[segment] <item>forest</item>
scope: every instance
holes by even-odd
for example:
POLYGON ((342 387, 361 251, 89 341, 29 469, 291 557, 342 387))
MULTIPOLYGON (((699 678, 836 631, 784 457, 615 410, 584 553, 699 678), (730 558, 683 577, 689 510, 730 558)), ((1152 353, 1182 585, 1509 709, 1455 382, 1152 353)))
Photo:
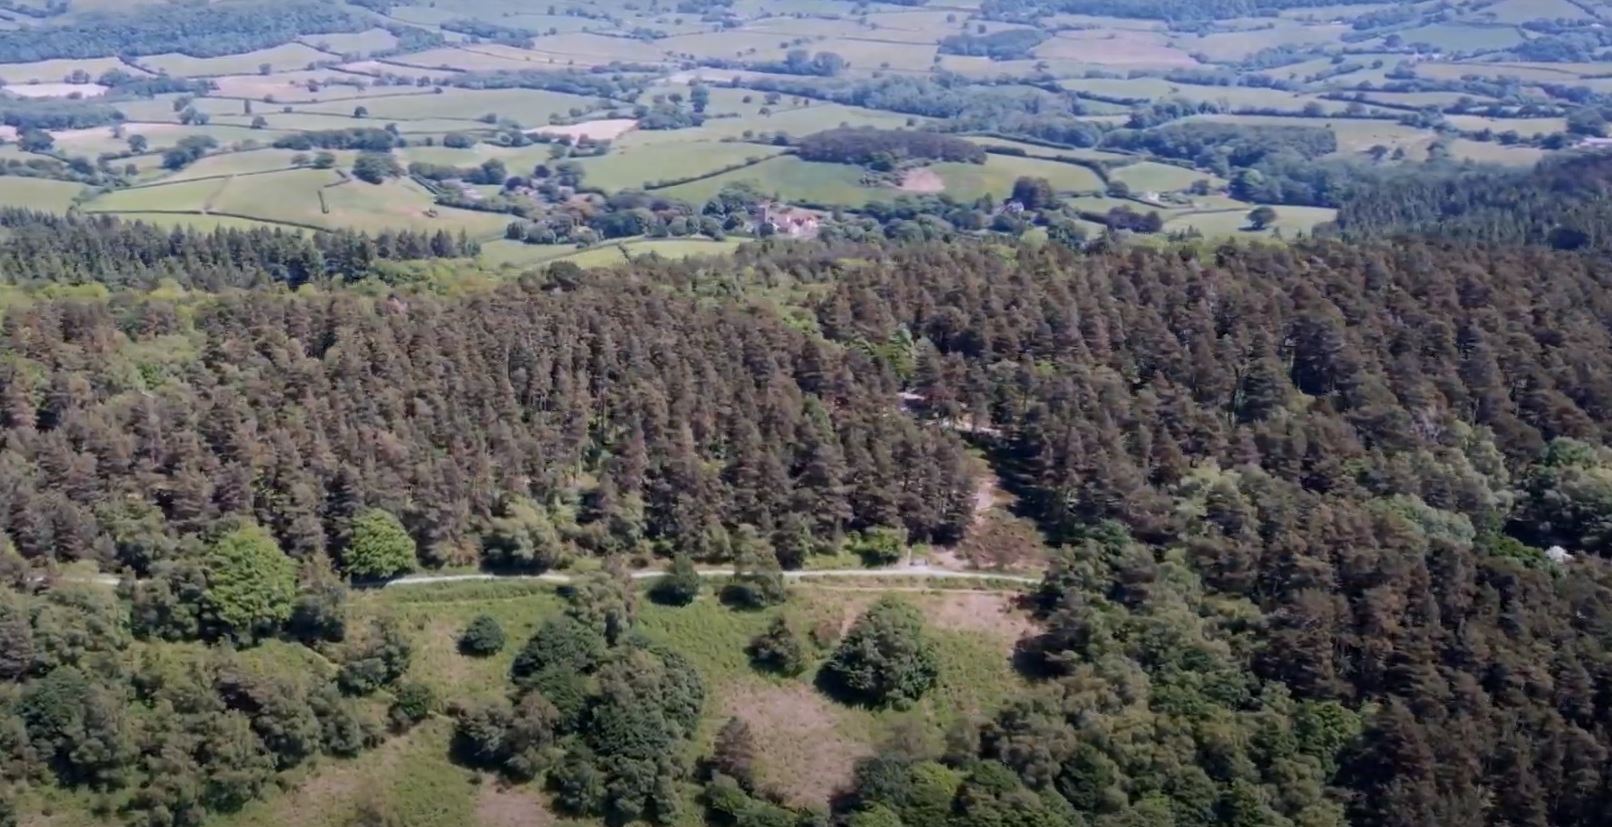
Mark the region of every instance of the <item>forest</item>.
POLYGON ((95 11, 69 23, 52 24, 24 30, 0 31, 0 62, 24 62, 50 59, 99 57, 113 55, 152 55, 175 51, 195 56, 223 55, 270 47, 307 34, 360 31, 370 26, 369 21, 337 5, 311 0, 287 0, 278 3, 259 0, 231 0, 215 5, 174 4, 128 11, 95 11))
POLYGON ((1338 216, 1336 232, 1348 238, 1378 237, 1395 234, 1434 235, 1460 241, 1494 244, 1541 244, 1563 249, 1605 249, 1612 240, 1612 160, 1595 152, 1548 160, 1535 168, 1520 170, 1450 167, 1415 176, 1372 176, 1353 188, 1338 216))
MULTIPOLYGON (((45 299, 5 315, 0 376, 0 506, 11 576, 77 560, 136 575, 119 600, 67 583, 21 588, 0 613, 0 665, 21 682, 0 692, 1 779, 84 788, 133 823, 190 823, 206 810, 228 810, 310 754, 365 750, 387 735, 351 701, 379 690, 396 699, 394 727, 414 719, 401 676, 411 647, 402 629, 345 626, 342 582, 455 563, 534 572, 594 560, 692 560, 732 566, 760 601, 773 574, 886 532, 942 543, 967 535, 973 480, 956 422, 1017 492, 1054 551, 1017 659, 1033 688, 932 748, 891 749, 865 761, 829 816, 849 824, 1598 825, 1607 809, 1612 749, 1612 574, 1605 502, 1612 497, 1612 307, 1604 262, 1572 251, 1404 239, 1080 253, 1058 245, 756 246, 729 264, 654 262, 591 274, 564 267, 466 296, 247 293, 194 298, 121 290, 106 299, 45 299), (326 685, 287 686, 252 670, 252 646, 277 638, 321 652, 337 667, 326 685), (241 651, 175 677, 131 661, 127 640, 228 641, 241 651), (202 710, 174 716, 179 696, 210 698, 202 710), (898 393, 923 400, 914 414, 898 412, 898 393), (804 296, 784 311, 764 297, 804 296)), ((518 658, 508 706, 454 705, 460 761, 551 785, 563 810, 669 823, 685 812, 681 785, 696 785, 713 824, 821 823, 754 788, 732 754, 716 775, 650 757, 689 738, 689 713, 706 692, 677 656, 631 635, 631 589, 605 573, 572 590, 565 621, 518 658), (655 698, 652 716, 628 714, 631 698, 655 698)), ((895 685, 887 666, 830 660, 845 685, 923 692, 921 661, 895 685)), ((893 606, 865 634, 918 634, 893 606)), ((756 656, 789 661, 787 637, 757 643, 756 656)), ((273 236, 238 235, 240 248, 288 244, 273 236)), ((55 257, 99 267, 91 254, 55 257)))
POLYGON ((960 138, 928 132, 863 128, 857 129, 841 128, 805 135, 796 144, 797 153, 803 160, 866 165, 888 169, 903 161, 943 161, 984 163, 986 153, 983 147, 960 138))

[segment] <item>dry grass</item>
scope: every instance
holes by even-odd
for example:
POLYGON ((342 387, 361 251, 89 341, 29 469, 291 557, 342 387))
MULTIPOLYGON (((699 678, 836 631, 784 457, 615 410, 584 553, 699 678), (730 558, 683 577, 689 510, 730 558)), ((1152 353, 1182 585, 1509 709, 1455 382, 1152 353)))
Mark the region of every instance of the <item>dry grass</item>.
POLYGON ((1020 639, 1036 631, 1036 626, 1021 608, 1016 605, 1013 596, 997 592, 977 592, 953 591, 926 595, 918 602, 926 618, 936 629, 984 634, 1010 647, 1020 639))
POLYGON ((723 713, 741 718, 749 724, 758 748, 760 781, 763 785, 777 790, 787 800, 797 804, 822 803, 850 783, 855 761, 874 753, 870 744, 847 737, 838 730, 842 711, 804 683, 781 685, 749 683, 734 687, 723 700, 723 713))
POLYGON ((546 827, 555 823, 555 819, 542 798, 526 787, 505 787, 486 780, 480 788, 475 799, 475 811, 476 823, 482 827, 546 827))

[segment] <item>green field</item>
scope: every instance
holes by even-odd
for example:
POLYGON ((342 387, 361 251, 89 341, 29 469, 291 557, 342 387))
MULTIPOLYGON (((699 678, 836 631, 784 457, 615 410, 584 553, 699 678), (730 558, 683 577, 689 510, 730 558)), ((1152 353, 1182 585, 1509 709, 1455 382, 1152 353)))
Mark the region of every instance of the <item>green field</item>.
POLYGON ((313 63, 332 60, 334 56, 300 43, 291 43, 241 54, 206 58, 198 58, 180 54, 168 54, 143 57, 138 60, 139 66, 153 72, 164 72, 171 75, 193 77, 255 73, 264 64, 268 64, 272 71, 301 69, 313 63))
POLYGON ((1179 215, 1167 218, 1165 222, 1165 232, 1171 232, 1195 228, 1207 238, 1252 238, 1275 237, 1277 231, 1290 240, 1299 233, 1308 233, 1318 224, 1332 220, 1336 213, 1333 209, 1277 205, 1278 218, 1271 227, 1260 232, 1248 229, 1247 213, 1253 208, 1179 215))
POLYGON ((296 104, 294 108, 299 112, 351 116, 359 105, 367 108, 369 120, 400 121, 442 119, 461 119, 472 121, 488 114, 493 114, 529 125, 547 124, 552 116, 568 116, 569 111, 574 109, 584 112, 594 108, 595 100, 584 97, 540 90, 508 89, 504 90, 455 90, 453 94, 433 94, 387 97, 354 102, 348 101, 296 104))
POLYGON ((289 150, 273 149, 262 149, 207 156, 176 172, 172 172, 159 179, 163 182, 177 182, 210 177, 260 173, 273 170, 281 170, 293 167, 292 157, 299 154, 289 150))
POLYGON ((805 162, 794 156, 780 156, 757 165, 656 191, 660 194, 695 204, 703 204, 729 183, 746 182, 754 184, 764 193, 775 195, 784 201, 853 206, 862 205, 875 198, 892 199, 898 192, 892 189, 865 187, 860 182, 864 175, 860 168, 849 165, 805 162))
POLYGON ((613 148, 607 155, 582 159, 578 161, 585 171, 585 183, 611 190, 643 188, 647 183, 703 175, 756 159, 763 160, 784 151, 778 147, 736 142, 687 142, 613 148))
POLYGON ((58 59, 19 63, 0 63, 0 84, 57 83, 76 70, 82 70, 89 74, 92 80, 109 70, 120 69, 131 74, 142 74, 140 70, 134 68, 115 57, 83 59, 58 59))
POLYGON ((333 33, 305 36, 302 42, 322 51, 345 55, 349 54, 362 56, 374 52, 390 49, 396 46, 398 42, 397 37, 385 29, 375 28, 363 32, 353 33, 333 33))
POLYGON ((1155 192, 1168 192, 1186 189, 1197 181, 1208 180, 1212 187, 1223 187, 1226 182, 1214 175, 1174 165, 1148 161, 1113 168, 1109 173, 1109 179, 1124 182, 1134 193, 1155 192))
POLYGON ((1436 23, 1398 32, 1403 41, 1411 44, 1424 43, 1444 51, 1462 53, 1496 51, 1514 47, 1525 39, 1516 26, 1484 24, 1436 23))
POLYGON ((1004 199, 1011 193, 1014 182, 1021 177, 1044 178, 1059 192, 1096 192, 1102 190, 1103 183, 1096 173, 1086 167, 1047 160, 993 154, 988 156, 985 164, 948 163, 936 164, 929 168, 940 176, 945 185, 944 192, 961 201, 973 201, 984 194, 998 200, 1004 199))
POLYGON ((0 207, 16 207, 52 211, 65 211, 77 195, 85 189, 83 185, 71 182, 15 176, 0 176, 0 207))
POLYGON ((1134 161, 1134 156, 1113 152, 1088 148, 1074 148, 1050 147, 1026 142, 985 136, 970 136, 968 140, 983 146, 1017 149, 1032 157, 1050 158, 1055 157, 1070 157, 1084 160, 1122 162, 1134 161))

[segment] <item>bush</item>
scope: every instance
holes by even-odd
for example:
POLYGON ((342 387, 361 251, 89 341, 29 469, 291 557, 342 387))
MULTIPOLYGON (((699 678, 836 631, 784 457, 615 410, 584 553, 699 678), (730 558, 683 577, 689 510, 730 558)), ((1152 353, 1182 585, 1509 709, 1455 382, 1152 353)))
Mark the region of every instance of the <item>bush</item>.
POLYGON ((674 560, 666 576, 659 579, 650 590, 650 597, 657 602, 667 605, 685 606, 693 602, 703 587, 702 579, 691 560, 685 555, 679 555, 674 560))
POLYGON ((485 613, 473 619, 460 636, 458 642, 459 651, 463 654, 478 657, 486 657, 497 653, 502 650, 506 642, 506 635, 496 620, 485 613))
POLYGON ((908 707, 932 688, 938 676, 938 658, 933 644, 925 634, 921 615, 912 605, 887 595, 876 603, 858 620, 823 667, 822 676, 825 683, 848 700, 878 706, 908 707))
POLYGON ((805 669, 805 649, 801 641, 782 616, 775 618, 766 631, 752 639, 746 649, 753 665, 758 668, 784 675, 797 675, 805 669))
POLYGON ((849 549, 860 557, 865 565, 872 567, 893 565, 901 561, 904 554, 907 537, 904 529, 879 526, 865 530, 856 535, 850 540, 849 549))
POLYGON ((428 686, 415 682, 410 682, 399 686, 388 712, 388 717, 394 727, 400 731, 408 729, 428 717, 435 709, 436 701, 434 693, 428 686))

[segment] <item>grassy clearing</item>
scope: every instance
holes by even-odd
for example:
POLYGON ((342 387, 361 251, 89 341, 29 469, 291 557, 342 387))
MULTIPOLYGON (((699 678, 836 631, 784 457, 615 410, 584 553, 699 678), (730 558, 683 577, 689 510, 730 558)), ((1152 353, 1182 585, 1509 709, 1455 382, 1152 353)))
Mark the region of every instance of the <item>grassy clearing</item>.
POLYGON ((138 65, 150 71, 161 72, 176 76, 202 76, 247 74, 259 71, 262 64, 268 64, 272 71, 302 69, 315 62, 331 60, 331 55, 301 43, 291 43, 240 54, 201 58, 175 53, 143 57, 138 60, 138 65))
POLYGON ((0 207, 21 207, 63 213, 73 201, 85 188, 82 184, 46 179, 6 176, 0 178, 0 207))
POLYGON ((1267 230, 1255 231, 1247 229, 1247 212, 1252 209, 1251 205, 1246 209, 1217 212, 1179 215, 1166 219, 1165 232, 1170 232, 1194 228, 1209 238, 1234 238, 1245 239, 1274 238, 1279 230, 1282 237, 1291 239, 1299 233, 1310 233, 1316 225, 1334 219, 1336 211, 1328 208, 1285 206, 1275 206, 1278 216, 1276 222, 1267 230))

